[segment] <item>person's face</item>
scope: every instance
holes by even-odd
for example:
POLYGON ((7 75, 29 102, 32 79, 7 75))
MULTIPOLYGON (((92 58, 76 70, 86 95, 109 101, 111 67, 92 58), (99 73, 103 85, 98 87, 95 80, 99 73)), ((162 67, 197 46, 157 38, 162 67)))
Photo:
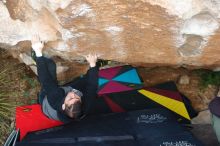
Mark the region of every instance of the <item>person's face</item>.
POLYGON ((76 94, 73 92, 69 92, 66 97, 64 101, 64 105, 65 104, 69 106, 79 101, 81 102, 81 98, 76 94))

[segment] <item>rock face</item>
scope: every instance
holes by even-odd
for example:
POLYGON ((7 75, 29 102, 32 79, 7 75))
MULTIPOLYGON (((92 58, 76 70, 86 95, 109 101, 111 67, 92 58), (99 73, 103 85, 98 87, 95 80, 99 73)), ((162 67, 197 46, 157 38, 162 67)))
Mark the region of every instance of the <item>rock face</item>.
POLYGON ((15 57, 24 56, 19 54, 25 53, 29 56, 30 44, 30 39, 32 35, 37 33, 46 44, 45 51, 48 56, 58 56, 64 60, 69 61, 84 61, 80 55, 86 54, 90 52, 96 52, 100 54, 102 59, 109 59, 120 62, 143 66, 181 66, 202 68, 202 67, 215 69, 220 66, 219 48, 220 44, 220 31, 219 27, 220 9, 220 2, 217 0, 156 0, 119 0, 107 0, 103 1, 99 0, 2 0, 0 4, 0 46, 13 51, 15 57))
MULTIPOLYGON (((87 66, 82 55, 95 52, 101 55, 102 59, 112 60, 116 62, 127 63, 137 66, 148 67, 163 66, 195 68, 209 68, 215 70, 220 70, 220 49, 218 48, 220 45, 220 0, 2 0, 0 3, 0 47, 8 49, 15 58, 19 58, 21 61, 30 66, 32 70, 36 72, 36 67, 30 56, 31 41, 31 36, 35 34, 39 34, 41 40, 45 42, 44 52, 46 56, 53 57, 58 67, 57 71, 59 80, 71 79, 71 77, 79 75, 86 71, 87 66)), ((190 78, 182 78, 179 88, 187 89, 185 95, 190 96, 194 106, 199 110, 204 110, 213 95, 209 93, 204 93, 192 95, 191 90, 197 83, 191 75, 190 78)), ((170 74, 171 71, 164 70, 167 72, 161 72, 166 76, 166 80, 177 80, 179 76, 178 72, 170 74)), ((148 74, 144 69, 145 79, 145 83, 154 78, 163 82, 162 75, 153 77, 153 72, 148 74)))

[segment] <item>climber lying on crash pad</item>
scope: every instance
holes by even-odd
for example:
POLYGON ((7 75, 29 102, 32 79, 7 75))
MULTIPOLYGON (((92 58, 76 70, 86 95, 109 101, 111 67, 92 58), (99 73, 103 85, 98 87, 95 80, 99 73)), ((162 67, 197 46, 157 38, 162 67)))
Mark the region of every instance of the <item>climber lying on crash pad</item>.
POLYGON ((88 62, 90 67, 86 74, 82 77, 78 78, 67 84, 62 87, 58 85, 56 75, 56 64, 50 59, 43 56, 42 53, 44 45, 40 39, 38 35, 32 36, 32 48, 35 55, 34 60, 36 61, 39 80, 42 88, 38 96, 38 100, 42 107, 42 111, 48 118, 61 121, 67 123, 75 119, 79 119, 83 117, 88 114, 93 105, 96 95, 97 97, 98 79, 98 68, 96 64, 97 60, 97 54, 90 54, 85 57, 88 62))

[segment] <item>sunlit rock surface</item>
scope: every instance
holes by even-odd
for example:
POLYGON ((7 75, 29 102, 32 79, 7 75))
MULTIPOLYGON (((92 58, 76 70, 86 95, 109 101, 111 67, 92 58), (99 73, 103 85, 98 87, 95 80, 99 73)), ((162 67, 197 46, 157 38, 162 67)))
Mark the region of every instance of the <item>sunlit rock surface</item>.
POLYGON ((57 56, 68 62, 83 62, 83 55, 92 52, 100 54, 102 59, 112 60, 131 64, 139 66, 178 66, 214 69, 220 67, 220 48, 220 30, 219 26, 220 10, 220 2, 217 0, 103 0, 8 0, 2 0, 0 4, 0 47, 7 48, 13 52, 13 56, 17 57, 26 62, 25 56, 30 55, 30 39, 33 34, 39 34, 41 39, 46 42, 45 53, 49 56, 57 56))

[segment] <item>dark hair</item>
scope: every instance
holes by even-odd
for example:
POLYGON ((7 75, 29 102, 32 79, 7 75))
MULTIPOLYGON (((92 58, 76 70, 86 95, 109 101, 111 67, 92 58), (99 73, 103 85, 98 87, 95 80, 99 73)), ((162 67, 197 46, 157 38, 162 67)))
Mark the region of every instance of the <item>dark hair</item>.
POLYGON ((69 107, 66 103, 65 106, 65 110, 64 110, 67 115, 71 118, 79 118, 79 117, 81 114, 81 103, 82 102, 79 101, 75 102, 73 105, 72 103, 69 107))

